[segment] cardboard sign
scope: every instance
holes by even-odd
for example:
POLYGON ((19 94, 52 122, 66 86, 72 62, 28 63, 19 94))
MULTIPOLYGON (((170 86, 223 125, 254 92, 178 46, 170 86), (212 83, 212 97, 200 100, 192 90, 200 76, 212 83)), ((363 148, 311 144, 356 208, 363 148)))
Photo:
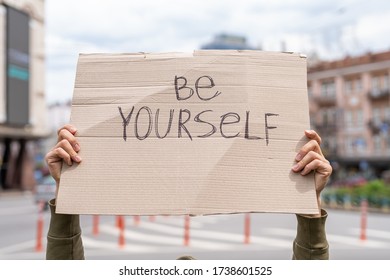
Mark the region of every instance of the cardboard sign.
POLYGON ((82 163, 63 167, 57 206, 57 213, 143 215, 172 214, 210 214, 252 212, 318 213, 312 174, 304 177, 291 171, 297 151, 308 141, 304 136, 304 130, 310 128, 306 78, 306 58, 298 54, 251 51, 195 51, 194 53, 138 54, 102 54, 80 55, 77 70, 70 122, 78 128, 77 136, 81 147, 80 155, 83 159, 82 163))

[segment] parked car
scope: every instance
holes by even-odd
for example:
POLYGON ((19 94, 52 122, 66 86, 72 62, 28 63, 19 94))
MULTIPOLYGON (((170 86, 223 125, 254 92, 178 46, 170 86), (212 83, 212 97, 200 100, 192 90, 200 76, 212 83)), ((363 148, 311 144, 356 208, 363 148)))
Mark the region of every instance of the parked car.
POLYGON ((48 176, 43 178, 38 182, 38 183, 35 188, 35 199, 36 203, 44 202, 44 210, 48 209, 48 201, 54 198, 55 198, 56 190, 56 183, 52 176, 48 176))

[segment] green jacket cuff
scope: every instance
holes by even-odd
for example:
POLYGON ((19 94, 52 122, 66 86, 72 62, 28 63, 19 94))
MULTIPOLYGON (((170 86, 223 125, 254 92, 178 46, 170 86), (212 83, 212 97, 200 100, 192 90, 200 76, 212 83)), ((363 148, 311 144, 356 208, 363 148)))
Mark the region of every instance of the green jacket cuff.
POLYGON ((299 215, 296 215, 298 223, 297 228, 297 235, 294 242, 294 259, 329 259, 329 254, 328 250, 329 248, 328 243, 326 237, 325 225, 327 217, 327 213, 325 210, 321 210, 321 217, 316 218, 299 215))
POLYGON ((55 238, 69 238, 81 233, 80 221, 79 220, 79 215, 56 214, 55 211, 56 208, 55 203, 55 199, 49 201, 49 204, 51 212, 51 217, 49 229, 48 236, 55 238))

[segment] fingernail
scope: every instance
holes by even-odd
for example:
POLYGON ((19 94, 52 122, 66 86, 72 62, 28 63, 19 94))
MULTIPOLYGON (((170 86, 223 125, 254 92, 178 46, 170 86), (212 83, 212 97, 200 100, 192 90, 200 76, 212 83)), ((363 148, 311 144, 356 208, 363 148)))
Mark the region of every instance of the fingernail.
POLYGON ((298 161, 302 160, 302 155, 299 153, 298 153, 295 159, 298 161))
POLYGON ((299 167, 299 164, 295 164, 292 168, 292 170, 297 171, 299 167))
POLYGON ((76 162, 80 162, 82 160, 81 157, 77 156, 75 156, 74 159, 76 162))
POLYGON ((73 133, 75 133, 77 131, 76 128, 72 127, 70 127, 70 131, 73 133))
POLYGON ((78 145, 77 142, 74 146, 75 151, 78 152, 80 149, 79 143, 78 145))

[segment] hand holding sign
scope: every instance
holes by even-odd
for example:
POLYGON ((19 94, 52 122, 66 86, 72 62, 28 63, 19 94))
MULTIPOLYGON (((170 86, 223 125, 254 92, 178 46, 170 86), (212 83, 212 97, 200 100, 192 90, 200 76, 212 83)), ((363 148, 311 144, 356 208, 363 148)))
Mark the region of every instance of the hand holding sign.
POLYGON ((78 151, 79 153, 80 147, 74 135, 77 130, 74 126, 70 125, 66 125, 58 130, 58 137, 56 146, 46 155, 45 160, 49 168, 50 173, 55 180, 56 181, 57 189, 56 193, 58 193, 58 189, 59 185, 62 166, 64 162, 70 166, 73 164, 73 161, 80 163, 82 158, 77 155, 78 151))
MULTIPOLYGON (((295 172, 299 172, 303 177, 313 171, 315 172, 315 183, 318 203, 319 207, 321 203, 320 200, 321 192, 324 188, 332 172, 332 168, 329 163, 324 157, 320 147, 321 139, 319 135, 314 130, 306 130, 305 135, 310 141, 300 150, 295 159, 298 162, 291 168, 295 172)), ((74 135, 78 129, 73 126, 68 124, 58 130, 58 143, 45 157, 50 173, 56 181, 58 186, 60 179, 60 171, 63 162, 71 166, 73 162, 80 163, 82 159, 76 154, 80 151, 80 147, 74 135)))

